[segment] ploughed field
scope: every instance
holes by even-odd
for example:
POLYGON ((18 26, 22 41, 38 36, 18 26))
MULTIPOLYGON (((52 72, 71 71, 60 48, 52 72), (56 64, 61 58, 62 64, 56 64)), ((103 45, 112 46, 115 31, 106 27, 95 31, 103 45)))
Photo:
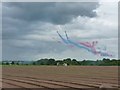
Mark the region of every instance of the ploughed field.
POLYGON ((12 90, 15 89, 17 90, 22 88, 22 90, 37 90, 35 89, 42 90, 61 90, 65 89, 72 90, 81 90, 81 88, 86 90, 90 89, 93 90, 93 87, 95 90, 99 90, 101 88, 106 88, 113 89, 117 90, 118 86, 118 67, 116 66, 3 66, 2 69, 2 81, 1 79, 2 84, 2 88, 6 88, 3 90, 5 90, 8 88, 12 90))

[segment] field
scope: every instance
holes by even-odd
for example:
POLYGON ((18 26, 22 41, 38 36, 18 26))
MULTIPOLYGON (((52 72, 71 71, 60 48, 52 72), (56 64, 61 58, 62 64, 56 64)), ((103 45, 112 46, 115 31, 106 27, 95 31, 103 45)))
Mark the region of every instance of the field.
POLYGON ((5 90, 8 88, 12 90, 15 89, 17 90, 22 88, 22 90, 37 90, 35 89, 42 90, 61 90, 65 89, 72 90, 86 90, 90 89, 93 90, 93 87, 95 90, 99 90, 101 88, 110 88, 107 90, 113 89, 117 90, 118 86, 118 67, 116 66, 3 66, 2 69, 2 81, 4 90, 5 90))

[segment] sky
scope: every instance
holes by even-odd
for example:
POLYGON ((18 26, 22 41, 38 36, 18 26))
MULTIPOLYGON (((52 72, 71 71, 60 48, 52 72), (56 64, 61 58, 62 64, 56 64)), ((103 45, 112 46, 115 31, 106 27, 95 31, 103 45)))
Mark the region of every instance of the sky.
POLYGON ((37 60, 43 58, 54 58, 58 60, 60 59, 69 58, 80 60, 88 59, 89 60, 95 60, 99 59, 106 58, 106 57, 95 55, 91 53, 84 49, 76 47, 70 47, 68 46, 61 40, 56 31, 60 31, 59 32, 64 38, 65 36, 64 31, 66 31, 70 39, 74 41, 75 42, 81 42, 79 41, 87 42, 98 41, 98 47, 106 47, 108 51, 115 55, 111 58, 117 58, 118 56, 118 9, 117 2, 103 2, 100 1, 96 2, 3 2, 2 5, 2 60, 37 60))

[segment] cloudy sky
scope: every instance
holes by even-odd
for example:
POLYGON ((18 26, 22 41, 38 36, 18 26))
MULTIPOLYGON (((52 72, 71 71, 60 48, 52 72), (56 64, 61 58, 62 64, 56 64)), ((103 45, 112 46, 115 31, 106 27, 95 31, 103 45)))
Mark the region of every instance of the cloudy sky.
POLYGON ((91 53, 86 50, 78 48, 79 47, 72 47, 72 48, 68 46, 63 42, 62 41, 56 32, 57 30, 65 38, 64 31, 67 31, 68 34, 71 39, 72 40, 76 42, 84 41, 84 42, 88 41, 90 42, 94 41, 98 41, 98 47, 107 47, 107 51, 112 53, 114 55, 113 59, 118 57, 118 30, 117 26, 118 22, 118 11, 117 2, 73 2, 20 2, 5 2, 3 3, 2 4, 2 54, 2 59, 5 60, 36 60, 40 58, 50 58, 61 59, 71 57, 69 58, 74 58, 78 60, 89 59, 94 59, 92 60, 101 59, 105 57, 98 56, 91 53))

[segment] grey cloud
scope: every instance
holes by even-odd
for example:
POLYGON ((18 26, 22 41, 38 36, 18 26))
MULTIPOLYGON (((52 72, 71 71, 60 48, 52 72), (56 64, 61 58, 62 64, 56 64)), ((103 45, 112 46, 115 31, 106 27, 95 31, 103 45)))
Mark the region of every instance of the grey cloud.
POLYGON ((16 2, 11 2, 13 3, 3 3, 3 6, 8 8, 3 8, 3 15, 7 17, 7 16, 12 18, 28 21, 28 22, 39 21, 49 22, 55 24, 65 24, 69 22, 74 18, 75 18, 79 16, 93 17, 97 16, 96 15, 96 13, 92 11, 94 10, 99 6, 98 2, 88 2, 90 3, 86 2, 75 3, 71 2, 73 3, 62 2, 64 3, 60 2, 59 3, 51 2, 47 3, 43 2, 18 2, 20 3, 16 2))
POLYGON ((28 23, 24 21, 10 18, 4 18, 3 16, 2 25, 2 39, 19 39, 21 36, 27 34, 25 33, 29 33, 29 31, 31 31, 29 27, 30 23, 28 23))
MULTIPOLYGON (((97 2, 93 3, 91 2, 81 3, 65 3, 67 2, 61 3, 42 3, 44 2, 38 3, 31 2, 27 3, 27 2, 22 3, 22 2, 17 3, 13 2, 15 3, 3 3, 2 30, 2 35, 3 43, 2 41, 3 48, 2 46, 3 54, 3 59, 17 59, 28 60, 35 59, 36 57, 40 58, 47 57, 63 58, 71 56, 72 59, 74 57, 80 59, 81 57, 86 58, 94 58, 95 55, 91 56, 91 54, 85 55, 86 51, 76 48, 78 47, 70 48, 64 44, 57 34, 55 30, 59 30, 61 35, 65 37, 64 31, 66 30, 70 38, 76 42, 80 40, 85 41, 91 41, 102 37, 103 38, 108 38, 115 37, 115 28, 113 24, 113 27, 105 25, 105 27, 103 22, 99 23, 99 17, 96 17, 96 13, 92 11, 95 10, 99 5, 97 2), (88 22, 92 19, 97 19, 93 22, 88 22), (61 25, 62 29, 60 29, 56 26, 61 25), (107 31, 110 34, 106 36, 107 31), (61 44, 56 41, 60 40, 61 44), (51 39, 53 38, 57 39, 55 40, 51 39)), ((104 18, 100 18, 100 20, 106 19, 106 21, 108 21, 105 16, 104 18)), ((113 51, 117 49, 115 47, 115 49, 113 51)))
POLYGON ((66 46, 61 44, 60 46, 60 44, 56 42, 52 42, 48 41, 47 42, 45 41, 41 41, 25 40, 3 40, 3 48, 2 46, 3 51, 2 52, 3 56, 3 60, 8 59, 24 59, 22 60, 26 59, 30 59, 28 60, 34 59, 33 57, 38 54, 45 54, 56 53, 60 53, 67 49, 66 46))
POLYGON ((82 3, 83 2, 77 3, 72 3, 62 2, 64 3, 57 2, 59 3, 51 2, 32 2, 4 2, 2 6, 3 6, 2 11, 3 11, 2 24, 3 25, 2 28, 3 28, 2 37, 4 39, 20 39, 21 37, 30 33, 38 27, 38 25, 42 27, 43 27, 43 29, 42 28, 38 28, 38 31, 46 31, 44 30, 43 24, 47 22, 54 24, 64 24, 68 23, 74 18, 80 15, 83 16, 91 17, 95 17, 96 15, 96 13, 92 11, 98 7, 98 3, 96 2, 89 2, 91 3, 86 2, 82 3), (31 26, 36 24, 37 26, 35 27, 34 25, 33 27, 31 26), (38 24, 37 22, 42 22, 38 24))

